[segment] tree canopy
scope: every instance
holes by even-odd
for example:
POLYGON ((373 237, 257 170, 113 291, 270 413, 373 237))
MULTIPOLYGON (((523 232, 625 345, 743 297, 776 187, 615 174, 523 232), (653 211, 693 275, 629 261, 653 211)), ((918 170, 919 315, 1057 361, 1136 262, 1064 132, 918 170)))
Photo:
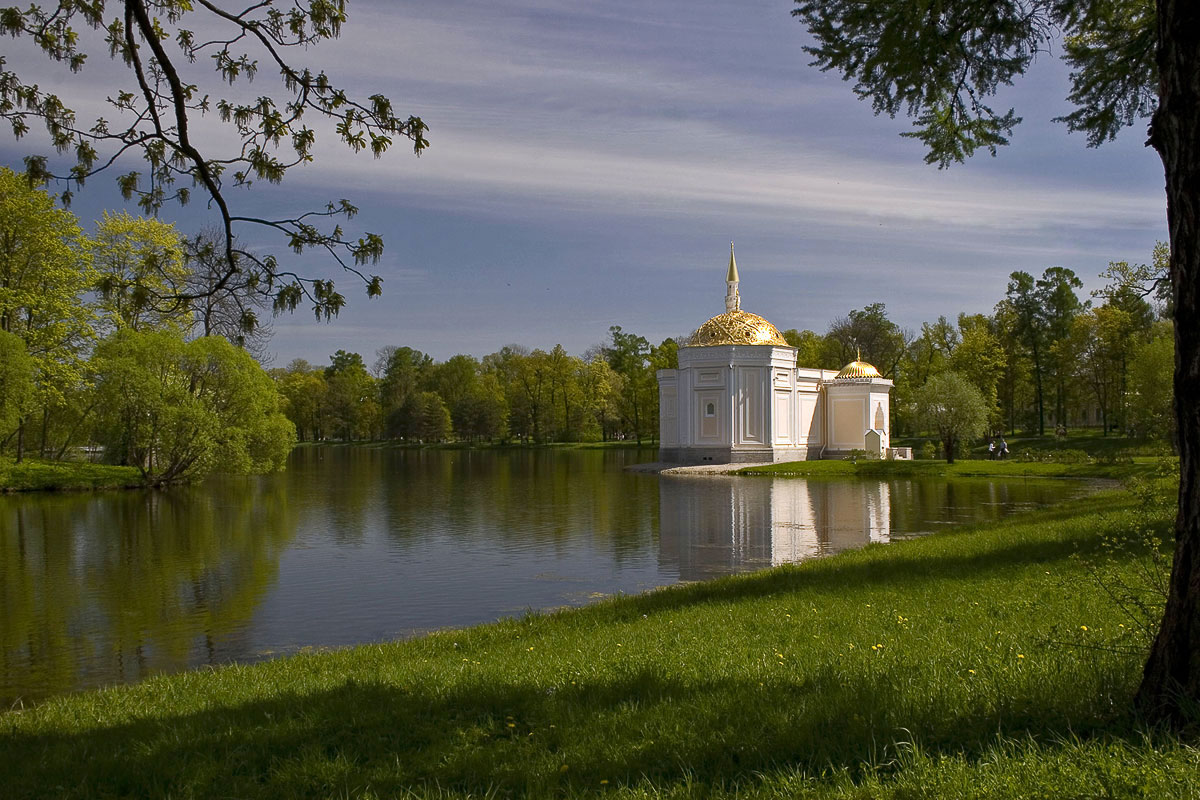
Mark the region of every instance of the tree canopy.
POLYGON ((290 56, 338 36, 347 19, 346 0, 313 0, 294 4, 263 0, 232 10, 209 0, 61 0, 56 3, 0 7, 0 33, 29 40, 46 58, 81 73, 94 55, 107 55, 127 68, 129 83, 109 93, 112 116, 90 122, 79 119, 74 108, 82 98, 46 90, 0 57, 0 114, 19 140, 40 123, 56 156, 71 155, 72 165, 40 152, 25 157, 31 182, 61 181, 65 203, 90 178, 136 157, 144 163, 116 176, 120 192, 153 215, 169 202, 188 203, 197 189, 218 213, 223 236, 224 269, 210 285, 178 287, 157 299, 166 308, 227 291, 256 290, 272 297, 275 310, 292 310, 307 298, 318 317, 336 314, 345 301, 330 279, 302 277, 270 255, 262 256, 238 246, 235 232, 247 226, 264 226, 280 232, 293 253, 318 248, 365 282, 369 296, 381 291, 381 279, 358 270, 380 259, 384 241, 375 233, 350 238, 334 218, 352 218, 358 209, 346 199, 334 199, 323 207, 275 219, 236 213, 228 190, 262 181, 279 184, 291 168, 314 160, 320 125, 309 126, 313 116, 330 124, 342 145, 380 157, 399 139, 407 139, 418 155, 428 144, 423 120, 397 113, 386 96, 355 97, 323 71, 294 63, 290 56), (258 92, 252 97, 236 89, 263 71, 275 73, 280 83, 277 94, 258 92), (213 126, 228 130, 236 143, 227 150, 209 149, 229 134, 213 135, 213 126), (213 66, 206 82, 191 83, 197 61, 213 66))

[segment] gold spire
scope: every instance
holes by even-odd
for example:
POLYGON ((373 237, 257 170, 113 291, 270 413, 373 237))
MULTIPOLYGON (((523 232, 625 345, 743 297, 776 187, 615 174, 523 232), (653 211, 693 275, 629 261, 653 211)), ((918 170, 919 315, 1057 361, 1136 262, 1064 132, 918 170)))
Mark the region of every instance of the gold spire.
POLYGON ((727 292, 725 301, 726 309, 726 313, 732 313, 740 311, 740 296, 738 290, 739 278, 733 251, 733 244, 731 241, 731 250, 729 266, 727 274, 727 292))

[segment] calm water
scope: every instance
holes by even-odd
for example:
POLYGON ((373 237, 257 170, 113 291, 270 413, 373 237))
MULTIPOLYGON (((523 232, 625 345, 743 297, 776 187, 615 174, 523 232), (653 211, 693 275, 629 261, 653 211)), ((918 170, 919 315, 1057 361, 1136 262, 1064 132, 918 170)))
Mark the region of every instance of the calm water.
POLYGON ((744 571, 935 530, 948 524, 999 517, 1016 509, 1051 503, 1082 491, 1078 484, 1041 482, 935 481, 839 482, 792 479, 657 476, 625 472, 623 466, 655 459, 654 451, 419 452, 332 447, 298 449, 285 474, 162 491, 0 497, 0 703, 137 679, 157 672, 407 636, 433 628, 467 625, 534 610, 581 604, 600 596, 744 571))

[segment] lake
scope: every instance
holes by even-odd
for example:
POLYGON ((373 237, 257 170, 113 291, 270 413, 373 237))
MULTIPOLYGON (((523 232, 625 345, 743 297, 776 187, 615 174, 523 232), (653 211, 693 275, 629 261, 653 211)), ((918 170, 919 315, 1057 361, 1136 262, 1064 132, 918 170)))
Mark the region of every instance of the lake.
POLYGON ((737 573, 933 531, 1061 501, 1085 490, 1080 483, 1058 481, 924 480, 865 481, 663 476, 625 471, 627 465, 655 460, 654 450, 429 451, 332 446, 297 448, 285 473, 258 478, 222 479, 170 490, 0 496, 0 704, 32 701, 52 694, 140 679, 150 674, 234 661, 253 661, 303 650, 388 640, 558 607, 581 605, 603 596, 737 573))

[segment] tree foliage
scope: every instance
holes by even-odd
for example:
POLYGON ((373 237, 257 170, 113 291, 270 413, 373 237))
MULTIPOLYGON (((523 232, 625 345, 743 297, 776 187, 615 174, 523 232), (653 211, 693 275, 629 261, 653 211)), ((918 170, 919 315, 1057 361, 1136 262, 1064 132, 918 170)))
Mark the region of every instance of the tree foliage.
POLYGON ((1014 109, 998 110, 988 105, 992 97, 1027 71, 1036 57, 1062 42, 1062 58, 1072 67, 1070 95, 1076 109, 1062 119, 1071 130, 1083 132, 1092 146, 1114 138, 1120 129, 1152 114, 1156 107, 1155 18, 1153 7, 1142 0, 1042 0, 981 3, 899 3, 888 0, 867 0, 851 3, 799 0, 792 13, 806 25, 816 42, 804 48, 823 71, 835 70, 854 83, 854 93, 872 103, 873 110, 893 117, 900 112, 912 117, 914 130, 901 134, 921 141, 927 150, 926 161, 944 167, 984 149, 995 156, 998 146, 1006 145, 1020 119, 1014 109))
POLYGON ((24 341, 16 335, 5 331, 0 331, 0 449, 5 438, 11 434, 34 404, 34 361, 27 353, 24 341))
POLYGON ((0 167, 0 330, 19 336, 33 365, 35 391, 38 403, 58 403, 69 389, 83 380, 84 353, 94 336, 94 312, 83 300, 83 295, 94 286, 88 243, 73 213, 56 207, 47 193, 30 187, 25 179, 8 169, 0 167))
POLYGON ((187 286, 158 299, 167 308, 250 282, 269 288, 276 310, 294 309, 307 298, 318 316, 335 315, 345 302, 331 280, 301 277, 271 256, 261 257, 236 245, 235 232, 247 226, 264 226, 280 232, 293 252, 320 249, 364 281, 370 296, 380 292, 381 280, 358 269, 379 260, 384 241, 374 233, 349 238, 334 218, 352 218, 358 210, 345 199, 330 201, 325 207, 281 219, 236 214, 228 200, 229 190, 262 180, 279 184, 291 168, 314 160, 320 125, 310 126, 312 116, 331 125, 338 139, 348 148, 381 157, 397 139, 408 139, 417 155, 427 146, 426 126, 419 117, 399 115, 385 95, 356 98, 323 71, 296 64, 290 56, 338 36, 347 17, 345 0, 320 0, 291 4, 265 0, 232 10, 209 0, 61 0, 56 3, 0 8, 0 33, 29 40, 46 58, 80 73, 93 55, 108 55, 126 68, 129 82, 108 95, 113 115, 91 123, 77 118, 74 98, 47 90, 14 69, 0 55, 0 114, 19 140, 41 123, 50 147, 60 156, 69 153, 75 162, 68 167, 39 152, 24 159, 32 182, 56 180, 65 184, 64 201, 93 176, 135 156, 145 165, 117 175, 117 184, 126 199, 135 199, 146 213, 155 214, 168 202, 187 203, 197 189, 220 215, 225 267, 213 286, 187 286), (279 99, 267 92, 248 100, 236 87, 257 77, 261 71, 278 75, 279 99), (206 84, 189 83, 188 65, 208 61, 213 69, 206 84), (208 144, 231 136, 237 141, 227 152, 215 152, 208 144))
POLYGON ((167 482, 214 473, 247 474, 280 470, 296 436, 294 426, 280 411, 280 398, 272 381, 251 356, 219 337, 206 337, 187 342, 177 330, 139 331, 123 328, 98 345, 95 357, 102 437, 110 460, 138 467, 148 482, 167 482))
POLYGON ((171 324, 187 326, 188 307, 163 302, 184 290, 188 280, 181 237, 173 225, 154 219, 135 217, 125 212, 113 214, 106 212, 97 224, 93 244, 93 265, 97 273, 96 288, 100 296, 100 310, 108 325, 117 328, 145 329, 171 324))
POLYGON ((984 396, 969 380, 957 373, 950 371, 933 376, 916 393, 916 404, 918 417, 927 428, 936 432, 942 444, 944 456, 949 463, 953 463, 957 447, 979 437, 984 433, 990 410, 984 396))

